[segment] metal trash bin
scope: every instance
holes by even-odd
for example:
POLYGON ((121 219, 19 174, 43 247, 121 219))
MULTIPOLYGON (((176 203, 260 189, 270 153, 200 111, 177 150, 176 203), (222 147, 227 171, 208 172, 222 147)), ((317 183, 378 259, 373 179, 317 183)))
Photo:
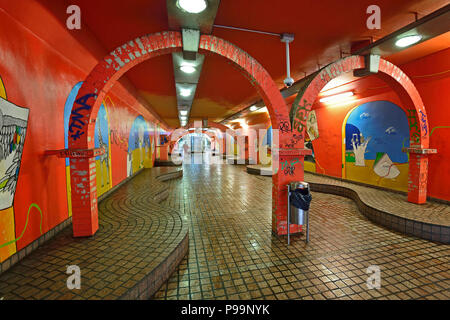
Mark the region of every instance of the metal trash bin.
MULTIPOLYGON (((293 182, 289 184, 291 193, 290 198, 290 224, 304 225, 305 221, 305 217, 308 212, 308 210, 305 210, 296 206, 294 200, 293 202, 294 193, 299 193, 299 194, 308 196, 310 193, 309 184, 305 182, 293 182)), ((307 203, 307 206, 309 210, 309 202, 307 203)), ((306 201, 303 199, 298 199, 301 201, 306 201)), ((306 204, 302 204, 305 205, 306 207, 306 204)))
POLYGON ((310 193, 310 188, 308 183, 304 182, 293 182, 288 185, 288 246, 290 243, 290 224, 302 225, 306 227, 306 242, 309 243, 309 208, 312 197, 310 193))

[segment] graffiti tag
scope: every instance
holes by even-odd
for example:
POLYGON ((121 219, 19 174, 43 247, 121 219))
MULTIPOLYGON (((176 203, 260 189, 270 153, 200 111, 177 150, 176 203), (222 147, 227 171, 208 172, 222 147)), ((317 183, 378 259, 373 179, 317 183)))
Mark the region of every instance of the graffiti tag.
POLYGON ((305 127, 306 129, 306 121, 307 117, 308 107, 312 107, 311 106, 310 102, 309 104, 305 98, 303 101, 303 105, 300 104, 296 107, 293 122, 293 129, 295 129, 300 133, 304 132, 303 131, 305 127))
POLYGON ((125 134, 122 133, 115 129, 111 129, 110 134, 111 132, 111 142, 114 144, 119 146, 119 148, 127 152, 128 152, 128 142, 125 134))
POLYGON ((87 103, 88 99, 92 97, 97 98, 96 94, 91 93, 84 96, 76 100, 74 104, 80 105, 80 107, 73 109, 70 117, 71 121, 69 125, 69 132, 71 133, 71 137, 75 140, 79 139, 79 138, 86 132, 82 131, 86 123, 83 121, 84 115, 79 112, 85 110, 89 110, 93 107, 87 103), (74 132, 74 128, 77 128, 76 132, 74 132))
POLYGON ((424 111, 419 110, 420 114, 421 114, 420 117, 422 130, 424 131, 424 136, 426 136, 428 132, 427 125, 426 115, 422 112, 424 111))
POLYGON ((303 134, 296 134, 294 133, 292 137, 291 139, 290 137, 290 143, 286 143, 285 146, 287 148, 295 148, 295 147, 300 140, 303 140, 303 134))
POLYGON ((281 121, 279 125, 279 128, 282 133, 286 133, 289 132, 289 122, 287 121, 281 121))
POLYGON ((287 175, 291 175, 291 176, 295 174, 295 166, 289 166, 284 169, 284 174, 287 175))
POLYGON ((411 138, 413 142, 418 143, 420 142, 420 131, 419 129, 417 120, 415 110, 408 109, 408 115, 407 115, 409 126, 411 133, 411 138))
POLYGON ((295 165, 300 162, 300 160, 299 158, 295 158, 290 161, 285 161, 281 163, 281 169, 285 175, 294 175, 295 173, 295 165))

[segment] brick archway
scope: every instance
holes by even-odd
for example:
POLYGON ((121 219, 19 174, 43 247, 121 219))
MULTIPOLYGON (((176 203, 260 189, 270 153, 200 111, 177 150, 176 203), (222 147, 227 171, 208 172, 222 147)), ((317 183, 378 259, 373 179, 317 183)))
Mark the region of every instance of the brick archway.
MULTIPOLYGON (((408 187, 408 201, 419 204, 426 202, 426 197, 428 162, 429 144, 428 123, 426 111, 420 95, 409 77, 399 68, 390 62, 380 58, 378 73, 373 74, 388 84, 397 94, 401 100, 403 105, 406 109, 408 118, 410 122, 410 157, 408 187)), ((306 119, 307 115, 323 87, 330 81, 346 72, 366 68, 366 60, 364 56, 349 56, 327 66, 319 71, 299 92, 293 104, 291 111, 292 126, 294 131, 301 132, 303 135, 306 127, 306 119)))
MULTIPOLYGON (((182 50, 182 37, 180 32, 169 31, 147 35, 134 39, 117 48, 98 63, 84 81, 75 100, 69 122, 69 148, 73 150, 88 149, 94 148, 94 140, 95 118, 101 103, 105 95, 122 75, 133 67, 151 58, 162 55, 182 50)), ((234 45, 222 39, 209 35, 202 35, 200 39, 199 52, 212 52, 228 59, 242 69, 263 99, 269 111, 273 128, 280 128, 280 136, 278 145, 280 162, 287 161, 293 156, 299 155, 302 150, 292 149, 297 146, 297 140, 292 142, 288 108, 278 88, 266 70, 253 58, 245 52, 234 45)), ((95 158, 71 158, 70 163, 73 213, 73 234, 77 237, 94 235, 98 228, 98 219, 95 158)), ((273 198, 272 202, 273 224, 273 230, 280 234, 285 230, 286 210, 286 183, 299 178, 295 175, 285 176, 277 174, 273 176, 273 198)), ((303 178, 303 170, 299 170, 297 174, 303 178)))

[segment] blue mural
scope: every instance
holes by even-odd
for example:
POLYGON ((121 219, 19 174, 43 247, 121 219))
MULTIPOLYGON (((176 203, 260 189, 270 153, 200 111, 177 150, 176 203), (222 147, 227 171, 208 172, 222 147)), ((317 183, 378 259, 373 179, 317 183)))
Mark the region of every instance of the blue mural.
POLYGON ((142 116, 138 116, 133 123, 130 131, 128 148, 127 173, 129 177, 140 169, 144 167, 144 162, 149 156, 149 152, 151 147, 150 136, 150 129, 147 123, 142 116))
MULTIPOLYGON (((72 107, 79 90, 83 83, 84 82, 79 82, 73 87, 66 100, 64 110, 64 135, 65 149, 68 149, 68 140, 69 124, 70 116, 72 111, 72 107)), ((69 158, 65 159, 66 166, 69 166, 69 158)))
POLYGON ((409 127, 407 118, 405 112, 399 107, 393 103, 386 101, 376 101, 363 104, 353 110, 348 118, 346 126, 346 138, 345 143, 347 152, 353 150, 353 145, 352 141, 357 145, 361 144, 365 141, 369 140, 365 151, 364 158, 370 160, 375 160, 380 153, 386 153, 393 162, 398 163, 408 163, 408 155, 402 151, 402 147, 409 147, 409 127))
POLYGON ((105 153, 95 158, 99 163, 100 186, 98 187, 103 188, 106 184, 110 184, 110 178, 109 145, 109 127, 107 114, 105 106, 102 104, 98 112, 96 121, 95 126, 95 148, 105 148, 105 153), (107 171, 104 174, 104 168, 107 171))
POLYGON ((270 126, 267 130, 267 131, 264 137, 263 138, 262 145, 268 145, 270 148, 272 145, 272 134, 273 134, 272 130, 272 126, 270 126))

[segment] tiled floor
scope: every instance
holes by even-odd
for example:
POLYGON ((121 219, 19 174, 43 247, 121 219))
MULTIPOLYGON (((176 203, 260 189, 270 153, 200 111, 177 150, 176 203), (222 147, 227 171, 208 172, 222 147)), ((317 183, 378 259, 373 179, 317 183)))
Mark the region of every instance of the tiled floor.
MULTIPOLYGON (((163 168, 143 171, 104 200, 99 203, 99 229, 94 237, 73 239, 71 226, 62 231, 42 246, 0 276, 0 298, 7 300, 20 299, 103 299, 136 298, 146 293, 156 285, 153 276, 160 276, 166 272, 160 266, 166 267, 167 258, 178 254, 180 243, 183 243, 188 231, 183 217, 175 210, 161 206, 154 201, 154 197, 165 188, 166 182, 160 182, 161 174, 173 172, 174 168, 163 168), (66 272, 69 265, 77 265, 81 272, 81 290, 68 290, 66 282, 69 276, 66 272), (155 269, 158 274, 153 275, 155 269)), ((185 251, 179 254, 179 260, 185 251)))
POLYGON ((154 299, 450 299, 450 246, 431 242, 393 232, 376 225, 361 215, 352 200, 337 196, 314 192, 310 215, 310 244, 294 238, 290 247, 286 246, 286 239, 273 236, 271 232, 271 178, 246 174, 245 166, 225 165, 204 165, 190 164, 185 166, 182 181, 170 181, 171 194, 163 204, 180 210, 188 216, 189 226, 190 251, 177 270, 156 295, 154 299), (366 283, 369 276, 366 271, 370 265, 379 265, 381 272, 381 288, 368 290, 366 283))
POLYGON ((324 176, 306 173, 305 174, 305 180, 311 182, 335 185, 340 186, 351 186, 351 189, 357 191, 362 201, 373 207, 386 212, 394 214, 401 217, 417 221, 445 226, 450 226, 450 206, 448 205, 432 201, 427 201, 427 203, 419 205, 411 203, 406 201, 406 196, 402 194, 383 190, 380 190, 331 178, 324 176))
MULTIPOLYGON (((399 217, 430 224, 450 227, 450 206, 445 204, 434 201, 428 201, 424 204, 418 205, 408 202, 406 195, 399 193, 357 184, 323 175, 313 174, 305 172, 305 181, 312 183, 316 183, 329 185, 346 187, 356 191, 363 202, 372 207, 399 217)), ((250 165, 246 167, 259 175, 272 174, 272 166, 250 165)))

